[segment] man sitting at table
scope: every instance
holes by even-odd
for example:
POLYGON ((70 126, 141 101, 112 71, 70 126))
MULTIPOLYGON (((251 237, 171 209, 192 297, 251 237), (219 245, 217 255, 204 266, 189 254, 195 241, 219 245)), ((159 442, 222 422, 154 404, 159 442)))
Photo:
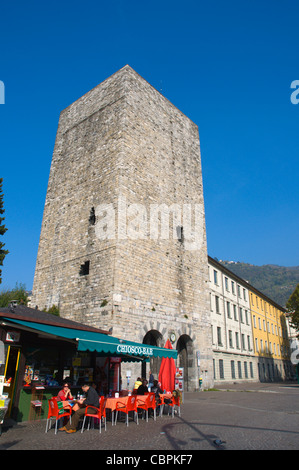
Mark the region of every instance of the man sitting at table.
MULTIPOLYGON (((70 424, 70 421, 63 427, 58 430, 61 431, 65 431, 68 433, 75 433, 81 416, 84 416, 85 412, 85 408, 91 406, 99 408, 99 396, 95 389, 91 385, 85 384, 81 386, 83 391, 86 395, 86 398, 78 400, 78 402, 81 406, 73 415, 70 424)), ((96 414, 96 410, 93 408, 89 408, 88 413, 92 414, 96 414)))
POLYGON ((156 404, 159 405, 161 403, 160 394, 163 394, 163 391, 158 384, 158 381, 156 380, 154 380, 153 385, 152 389, 151 387, 151 392, 155 393, 156 404))
POLYGON ((147 380, 145 379, 142 380, 142 385, 139 386, 137 390, 137 395, 143 395, 148 392, 147 380))

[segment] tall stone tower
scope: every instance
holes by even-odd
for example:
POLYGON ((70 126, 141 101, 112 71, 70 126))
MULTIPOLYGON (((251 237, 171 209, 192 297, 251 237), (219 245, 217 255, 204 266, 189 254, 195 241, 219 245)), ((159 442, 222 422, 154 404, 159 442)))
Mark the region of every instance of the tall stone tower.
MULTIPOLYGON (((163 346, 169 337, 179 353, 177 366, 184 366, 186 387, 190 391, 198 388, 198 376, 202 375, 205 387, 213 385, 210 312, 208 302, 208 278, 206 237, 198 127, 129 66, 125 66, 61 112, 50 173, 37 258, 31 305, 41 308, 57 305, 63 317, 106 329, 113 327, 113 335, 144 343, 163 346)), ((159 365, 156 358, 151 367, 157 375, 159 365)))

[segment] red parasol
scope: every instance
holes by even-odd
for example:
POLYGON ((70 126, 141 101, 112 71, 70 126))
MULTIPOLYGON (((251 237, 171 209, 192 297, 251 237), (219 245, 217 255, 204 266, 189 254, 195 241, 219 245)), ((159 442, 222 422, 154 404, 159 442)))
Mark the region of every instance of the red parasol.
MULTIPOLYGON (((159 378, 158 378, 161 385, 162 390, 171 391, 171 392, 174 390, 175 386, 175 378, 176 368, 175 363, 173 358, 167 358, 163 357, 161 363, 159 374, 159 378)), ((165 348, 170 349, 172 349, 171 342, 170 344, 169 338, 165 344, 165 348)))

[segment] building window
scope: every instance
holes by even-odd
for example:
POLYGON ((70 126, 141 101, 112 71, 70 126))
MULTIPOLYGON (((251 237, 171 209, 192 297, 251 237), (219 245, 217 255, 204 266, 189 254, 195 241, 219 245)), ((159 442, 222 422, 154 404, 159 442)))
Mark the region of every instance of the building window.
POLYGON ((225 288, 228 292, 229 290, 228 283, 228 279, 229 278, 225 277, 225 288))
POLYGON ((182 244, 184 241, 184 237, 183 226, 177 226, 176 231, 177 229, 177 238, 182 244))
POLYGON ((242 378, 242 374, 241 361, 238 361, 238 372, 239 378, 242 378))
POLYGON ((224 379, 224 368, 223 361, 221 358, 219 361, 219 369, 220 379, 224 379))
POLYGON ((248 378, 248 372, 247 363, 245 360, 244 365, 244 372, 245 378, 248 378))
POLYGON ((234 320, 237 321, 238 321, 237 312, 237 310, 236 305, 233 305, 234 315, 234 320))
POLYGON ((232 360, 231 363, 231 373, 232 379, 235 379, 236 378, 235 371, 235 361, 232 360))
POLYGON ((232 349, 233 347, 233 345, 232 332, 233 331, 229 330, 229 345, 232 349))
POLYGON ((242 309, 243 308, 239 307, 239 315, 241 323, 243 323, 243 314, 242 309))
POLYGON ((89 274, 90 261, 86 261, 85 263, 80 266, 80 270, 79 272, 80 276, 84 276, 89 274))
POLYGON ((215 296, 216 313, 220 313, 219 302, 219 297, 217 296, 215 296))
POLYGON ((235 284, 233 280, 231 283, 232 288, 232 292, 235 296, 235 284))
POLYGON ((219 346, 222 346, 221 333, 221 328, 219 327, 217 327, 217 341, 219 346))
POLYGON ((253 363, 251 362, 249 363, 250 369, 250 377, 253 378, 254 377, 253 370, 253 363))
POLYGON ((89 224, 91 225, 95 225, 96 220, 95 211, 94 207, 92 207, 90 213, 89 220, 89 224))
POLYGON ((239 340, 239 334, 237 331, 235 334, 236 344, 236 348, 239 349, 240 349, 239 340))
POLYGON ((217 286, 218 284, 218 274, 216 270, 214 270, 214 282, 217 286))
POLYGON ((230 303, 231 302, 227 301, 227 314, 228 318, 231 318, 230 303))

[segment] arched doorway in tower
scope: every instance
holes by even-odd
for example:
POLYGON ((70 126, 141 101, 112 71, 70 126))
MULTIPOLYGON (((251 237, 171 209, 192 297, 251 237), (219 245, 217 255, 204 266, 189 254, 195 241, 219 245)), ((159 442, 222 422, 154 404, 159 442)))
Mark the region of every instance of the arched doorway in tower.
POLYGON ((178 338, 177 344, 177 348, 178 354, 177 367, 184 367, 184 387, 185 391, 192 390, 191 381, 195 374, 194 367, 193 346, 193 342, 191 338, 187 335, 183 335, 178 338))
MULTIPOLYGON (((152 373, 153 374, 155 379, 158 379, 159 371, 161 363, 162 358, 156 357, 150 359, 150 363, 142 363, 142 371, 141 373, 144 378, 148 379, 148 373, 150 369, 152 373)), ((159 331, 155 330, 151 330, 146 333, 146 334, 143 339, 143 344, 151 345, 154 346, 163 347, 162 340, 163 339, 162 335, 159 331)))

